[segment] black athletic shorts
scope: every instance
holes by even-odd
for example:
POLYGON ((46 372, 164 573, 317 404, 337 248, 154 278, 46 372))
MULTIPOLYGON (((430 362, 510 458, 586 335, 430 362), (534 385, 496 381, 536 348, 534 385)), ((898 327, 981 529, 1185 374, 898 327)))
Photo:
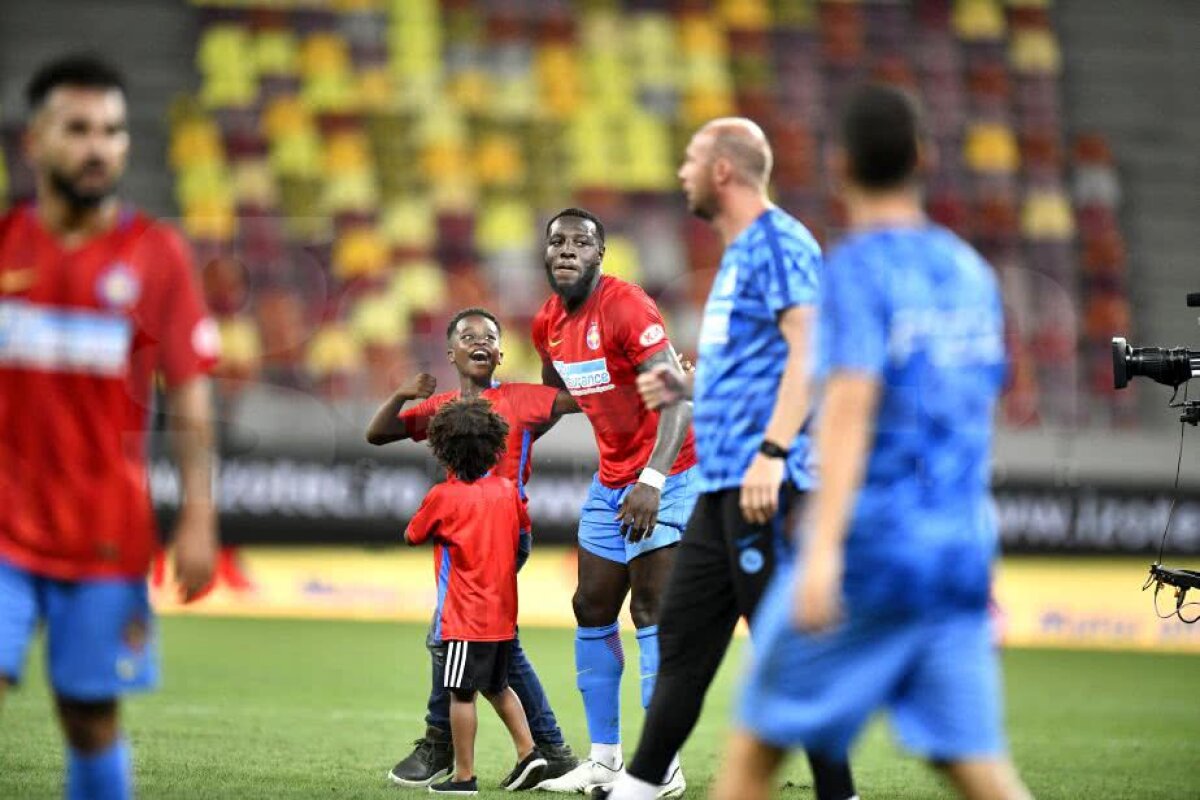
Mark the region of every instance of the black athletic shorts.
POLYGON ((681 572, 672 588, 682 595, 674 601, 684 607, 733 602, 739 616, 751 618, 779 561, 791 558, 793 530, 803 507, 805 493, 785 480, 780 495, 779 509, 771 523, 753 526, 743 518, 740 506, 740 487, 700 494, 691 518, 685 531, 674 569, 681 572))
POLYGON ((443 685, 447 690, 478 691, 488 694, 496 694, 507 688, 509 667, 513 640, 481 642, 456 640, 446 640, 446 658, 443 673, 443 685))

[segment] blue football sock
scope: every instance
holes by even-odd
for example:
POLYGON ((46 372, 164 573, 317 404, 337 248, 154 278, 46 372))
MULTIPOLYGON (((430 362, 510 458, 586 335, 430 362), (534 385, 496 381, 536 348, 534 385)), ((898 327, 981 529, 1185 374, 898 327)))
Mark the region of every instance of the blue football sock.
POLYGON ((133 779, 130 747, 125 738, 121 738, 106 750, 91 754, 84 754, 72 747, 68 747, 66 800, 130 800, 133 796, 133 779))
POLYGON ((577 673, 577 685, 582 695, 591 740, 592 744, 616 744, 620 743, 620 683, 625 660, 619 632, 619 624, 615 622, 605 627, 577 627, 575 654, 577 673))
POLYGON ((643 708, 648 708, 652 697, 659 666, 658 625, 637 629, 636 635, 640 653, 640 678, 641 696, 643 708))

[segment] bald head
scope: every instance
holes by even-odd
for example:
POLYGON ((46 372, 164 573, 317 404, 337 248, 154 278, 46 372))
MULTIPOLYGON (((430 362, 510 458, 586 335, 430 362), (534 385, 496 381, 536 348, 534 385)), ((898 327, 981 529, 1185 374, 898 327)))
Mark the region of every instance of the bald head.
POLYGON ((712 120, 701 128, 697 135, 711 137, 711 159, 725 158, 729 161, 738 180, 756 189, 765 189, 769 182, 773 161, 772 151, 764 133, 758 125, 749 119, 731 117, 712 120))

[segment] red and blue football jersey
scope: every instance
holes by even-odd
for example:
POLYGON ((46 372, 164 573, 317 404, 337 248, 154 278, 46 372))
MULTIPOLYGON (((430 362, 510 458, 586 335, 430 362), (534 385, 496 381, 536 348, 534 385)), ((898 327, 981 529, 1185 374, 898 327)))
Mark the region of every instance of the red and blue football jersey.
MULTIPOLYGON (((591 422, 600 455, 599 479, 608 488, 618 488, 634 483, 649 460, 657 435, 659 414, 645 409, 636 388, 637 366, 651 356, 670 347, 662 317, 654 301, 637 286, 605 274, 582 306, 570 313, 557 294, 547 300, 532 322, 532 340, 544 363, 552 365, 591 422)), ((670 474, 682 472, 696 463, 693 435, 690 428, 670 474)))

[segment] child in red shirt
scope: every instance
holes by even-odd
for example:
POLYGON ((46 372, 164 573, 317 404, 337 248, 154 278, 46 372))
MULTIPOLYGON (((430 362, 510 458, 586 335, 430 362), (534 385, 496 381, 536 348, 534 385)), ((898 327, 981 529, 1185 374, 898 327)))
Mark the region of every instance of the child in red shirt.
POLYGON ((414 546, 431 539, 435 542, 434 567, 438 590, 437 624, 448 651, 442 682, 451 695, 450 719, 456 770, 447 780, 429 786, 433 793, 476 794, 478 789, 473 760, 477 718, 475 695, 478 690, 491 703, 510 732, 518 753, 518 763, 501 784, 507 790, 531 788, 541 780, 547 761, 535 747, 521 703, 507 682, 508 662, 517 619, 517 557, 520 532, 530 529, 530 521, 514 481, 490 474, 504 450, 508 425, 483 398, 447 402, 430 421, 427 436, 436 459, 448 470, 447 480, 431 489, 405 531, 406 542, 414 546))

